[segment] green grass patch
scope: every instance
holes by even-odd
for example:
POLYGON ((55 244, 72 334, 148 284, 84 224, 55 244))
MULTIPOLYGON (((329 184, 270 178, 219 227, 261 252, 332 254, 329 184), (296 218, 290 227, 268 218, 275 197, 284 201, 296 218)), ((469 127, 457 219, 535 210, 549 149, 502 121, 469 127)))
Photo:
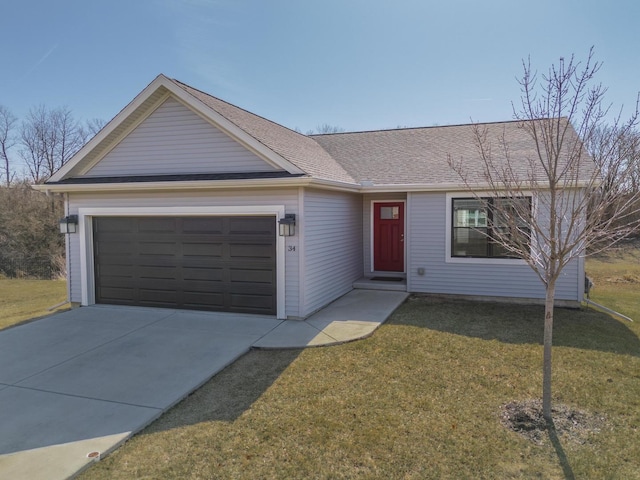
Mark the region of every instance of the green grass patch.
MULTIPOLYGON (((167 479, 235 478, 375 478, 396 479, 477 478, 577 478, 640 479, 640 322, 630 323, 593 310, 557 310, 555 318, 554 376, 554 402, 605 417, 607 426, 576 441, 570 437, 548 438, 539 445, 502 426, 500 419, 501 407, 509 402, 541 397, 543 307, 445 301, 424 297, 412 297, 369 339, 344 345, 298 351, 252 351, 233 364, 114 453, 84 473, 82 479, 162 478, 167 479)), ((596 276, 595 298, 609 307, 615 296, 636 299, 618 306, 626 315, 640 319, 640 290, 630 284, 618 284, 614 290, 603 290, 596 276)))
POLYGON ((593 280, 595 285, 591 293, 591 297, 594 301, 630 317, 640 323, 640 246, 634 247, 624 247, 614 249, 607 254, 588 259, 586 267, 586 273, 593 280))
POLYGON ((62 280, 33 280, 0 278, 0 329, 8 327, 30 319, 53 313, 47 309, 66 300, 66 282, 62 280))

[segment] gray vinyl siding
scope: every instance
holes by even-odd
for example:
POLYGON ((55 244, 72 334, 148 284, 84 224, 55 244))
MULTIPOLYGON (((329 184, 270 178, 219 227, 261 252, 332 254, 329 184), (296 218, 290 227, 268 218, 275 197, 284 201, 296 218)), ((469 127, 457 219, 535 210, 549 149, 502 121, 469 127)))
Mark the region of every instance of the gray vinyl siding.
MULTIPOLYGON (((383 201, 406 200, 406 193, 382 193, 380 194, 367 194, 363 195, 363 233, 362 237, 363 247, 363 272, 365 276, 371 276, 372 270, 371 256, 372 248, 372 202, 377 201, 383 201)), ((405 223, 408 218, 405 207, 405 223)))
POLYGON ((273 167, 186 107, 176 100, 169 98, 98 162, 84 176, 119 176, 177 174, 226 173, 274 171, 273 167))
MULTIPOLYGON (((446 232, 446 193, 411 193, 409 197, 408 220, 411 224, 409 231, 409 247, 407 272, 409 289, 413 292, 448 294, 543 299, 545 295, 544 287, 538 277, 527 265, 480 263, 452 263, 446 261, 446 246, 450 233, 446 232), (424 268, 425 275, 417 275, 418 268, 424 268)), ((579 279, 581 268, 581 261, 575 260, 565 268, 556 288, 556 299, 576 301, 582 298, 579 279)))
POLYGON ((304 269, 303 316, 307 316, 352 289, 353 282, 362 276, 362 201, 360 195, 337 192, 304 189, 304 269))
MULTIPOLYGON (((69 214, 77 214, 79 208, 104 207, 163 207, 230 206, 284 205, 286 213, 298 214, 298 189, 274 189, 255 191, 237 191, 203 192, 189 191, 173 193, 82 193, 69 193, 69 214)), ((298 236, 286 238, 285 269, 285 282, 286 294, 285 301, 287 316, 300 317, 299 298, 299 268, 298 249, 289 252, 288 245, 298 245, 298 236)), ((71 301, 81 303, 80 234, 73 234, 68 236, 70 241, 70 268, 69 277, 71 292, 71 301)))

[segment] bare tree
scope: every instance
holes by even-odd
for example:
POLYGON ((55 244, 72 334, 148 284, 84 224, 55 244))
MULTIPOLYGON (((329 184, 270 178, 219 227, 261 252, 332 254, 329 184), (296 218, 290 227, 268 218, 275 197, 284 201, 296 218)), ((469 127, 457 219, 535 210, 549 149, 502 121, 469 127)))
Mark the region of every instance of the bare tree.
POLYGON ((26 166, 33 181, 37 183, 42 182, 68 161, 82 146, 86 139, 86 134, 67 107, 63 107, 50 110, 42 105, 31 109, 25 121, 23 121, 20 136, 21 149, 20 154, 26 166))
POLYGON ((89 120, 86 120, 85 124, 82 128, 84 143, 93 137, 108 123, 104 120, 99 118, 94 118, 89 120))
POLYGON ((513 110, 520 132, 524 132, 535 147, 535 153, 528 158, 515 158, 512 138, 505 132, 498 138, 490 138, 487 129, 474 124, 474 135, 483 171, 481 180, 469 181, 469 173, 463 162, 449 157, 449 165, 457 171, 469 189, 480 183, 486 186, 485 194, 474 193, 488 214, 488 233, 482 232, 507 255, 522 258, 537 275, 545 287, 543 387, 543 417, 552 423, 551 402, 553 313, 556 283, 565 267, 573 260, 584 255, 588 248, 593 252, 606 249, 640 228, 638 213, 640 194, 625 187, 631 182, 628 164, 631 142, 625 143, 638 125, 638 101, 630 119, 623 123, 618 115, 606 129, 604 125, 610 110, 602 105, 606 89, 594 81, 601 64, 594 61, 592 48, 584 65, 572 57, 567 61, 561 58, 558 65, 553 65, 540 81, 528 62, 523 62, 523 76, 520 81, 522 95, 520 107, 513 110), (585 146, 597 153, 595 162, 585 146))
POLYGON ((640 187, 640 133, 636 131, 617 131, 609 126, 605 126, 595 130, 593 135, 585 141, 585 146, 598 166, 602 176, 602 183, 601 188, 608 189, 618 189, 630 191, 637 191, 640 187))
POLYGON ((63 214, 63 200, 61 196, 55 195, 48 196, 32 189, 28 183, 23 181, 17 181, 9 187, 0 187, 0 257, 13 257, 20 258, 60 256, 64 254, 64 238, 58 233, 58 220, 63 214))
MULTIPOLYGON (((322 124, 317 126, 316 129, 316 133, 319 134, 325 134, 342 133, 346 131, 343 128, 325 123, 322 124)), ((311 134, 314 132, 312 131, 311 131, 307 134, 311 134)))
POLYGON ((12 170, 11 165, 11 161, 9 151, 15 144, 15 140, 14 131, 17 119, 8 109, 2 105, 0 105, 0 160, 2 160, 2 173, 0 176, 4 175, 6 187, 9 187, 14 179, 15 174, 12 170))

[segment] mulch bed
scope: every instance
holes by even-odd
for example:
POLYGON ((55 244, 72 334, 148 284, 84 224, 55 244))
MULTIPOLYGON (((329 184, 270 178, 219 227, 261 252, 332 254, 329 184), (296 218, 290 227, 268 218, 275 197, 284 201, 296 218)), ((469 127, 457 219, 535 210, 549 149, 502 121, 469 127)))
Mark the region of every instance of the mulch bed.
MULTIPOLYGON (((543 445, 549 441, 548 425, 542 414, 542 401, 538 399, 511 402, 501 407, 500 418, 502 425, 509 429, 518 433, 538 445, 543 445)), ((590 413, 585 411, 574 409, 562 404, 552 404, 553 425, 558 436, 564 440, 582 445, 589 443, 591 436, 598 433, 607 426, 607 421, 604 415, 590 413)))

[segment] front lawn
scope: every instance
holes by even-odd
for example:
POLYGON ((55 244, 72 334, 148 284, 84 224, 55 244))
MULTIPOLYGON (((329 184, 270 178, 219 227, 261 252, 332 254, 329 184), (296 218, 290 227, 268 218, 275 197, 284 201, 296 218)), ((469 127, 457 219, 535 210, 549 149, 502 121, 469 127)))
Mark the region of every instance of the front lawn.
POLYGON ((640 242, 636 242, 635 246, 629 245, 612 249, 605 255, 600 255, 587 261, 586 272, 593 281, 595 285, 591 295, 593 300, 628 316, 637 322, 640 322, 640 242))
POLYGON ((576 437, 543 438, 539 445, 500 425, 501 407, 511 401, 541 396, 543 307, 444 301, 416 296, 408 301, 369 339, 339 346, 298 351, 254 351, 241 358, 114 453, 85 472, 81 479, 146 478, 382 478, 386 479, 471 478, 583 478, 640 479, 640 290, 635 283, 616 284, 610 291, 597 277, 594 299, 639 320, 632 324, 592 310, 557 310, 554 355, 554 395, 556 403, 587 411, 606 420, 600 431, 576 437), (618 298, 630 299, 613 305, 618 298))
POLYGON ((0 330, 23 321, 52 313, 49 308, 62 302, 66 299, 66 282, 62 280, 33 280, 0 278, 0 330))

